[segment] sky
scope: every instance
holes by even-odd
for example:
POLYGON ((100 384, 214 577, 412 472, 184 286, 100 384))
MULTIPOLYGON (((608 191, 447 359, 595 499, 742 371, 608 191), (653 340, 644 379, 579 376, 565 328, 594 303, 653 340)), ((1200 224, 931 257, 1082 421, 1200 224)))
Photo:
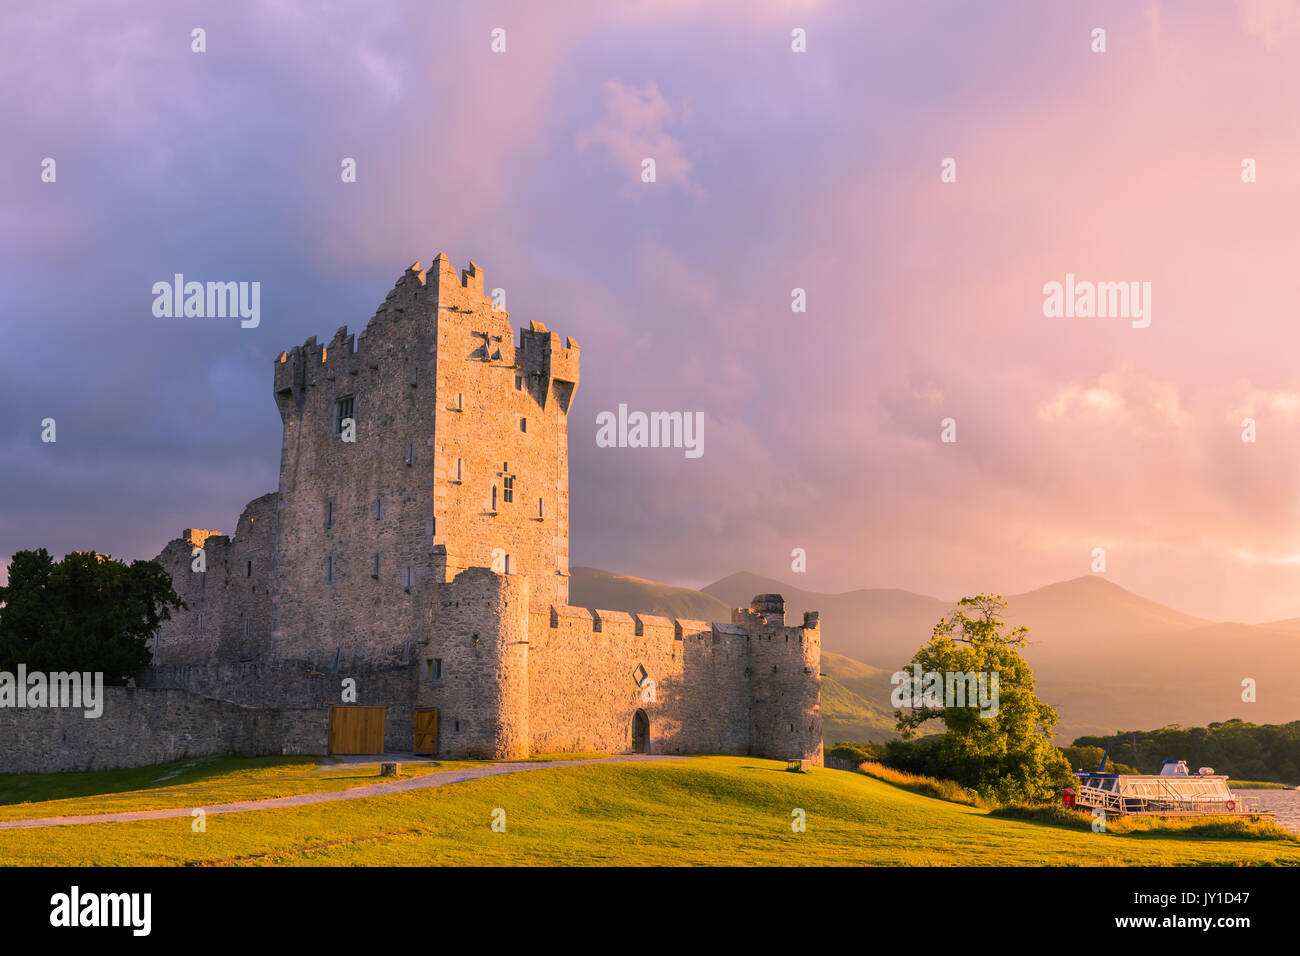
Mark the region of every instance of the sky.
POLYGON ((0 560, 25 547, 151 558, 186 526, 230 531, 245 502, 277 488, 280 426, 271 391, 273 358, 285 347, 364 326, 408 264, 445 252, 459 268, 476 261, 519 325, 535 319, 582 344, 582 380, 570 416, 571 562, 693 587, 745 569, 815 591, 894 586, 950 599, 984 590, 1009 594, 1090 573, 1199 617, 1257 622, 1300 615, 1300 338, 1292 314, 1300 289, 1300 3, 1284 0, 1033 2, 397 3, 107 3, 8 4, 0 14, 0 400, 0 560), (173 276, 261 282, 261 323, 154 317, 152 285, 173 276), (597 447, 596 416, 618 408, 704 414, 704 452, 597 447), (1149 283, 1149 326, 1122 316, 1045 315, 1045 287, 1076 281, 1149 283), (342 159, 356 160, 356 182, 342 182, 342 159), (655 159, 656 181, 642 181, 643 158, 655 159), (44 419, 55 419, 57 441, 42 441, 44 419))

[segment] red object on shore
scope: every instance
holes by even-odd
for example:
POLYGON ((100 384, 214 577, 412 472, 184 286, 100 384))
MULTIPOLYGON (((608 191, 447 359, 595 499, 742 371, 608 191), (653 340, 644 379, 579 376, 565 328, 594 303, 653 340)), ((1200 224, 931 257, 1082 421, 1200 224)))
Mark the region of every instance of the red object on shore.
POLYGON ((1062 797, 1063 803, 1066 808, 1073 808, 1075 804, 1075 791, 1071 788, 1067 788, 1062 791, 1062 797))

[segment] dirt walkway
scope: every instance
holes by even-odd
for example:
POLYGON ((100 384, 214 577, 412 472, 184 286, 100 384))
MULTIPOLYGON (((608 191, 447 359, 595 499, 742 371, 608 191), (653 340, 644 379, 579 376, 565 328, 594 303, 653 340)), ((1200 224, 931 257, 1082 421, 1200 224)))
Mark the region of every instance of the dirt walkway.
MULTIPOLYGON (((360 799, 453 784, 495 775, 553 768, 620 762, 636 762, 690 759, 676 756, 636 754, 584 760, 498 763, 452 771, 430 773, 421 776, 355 787, 344 791, 309 793, 271 799, 243 801, 201 808, 207 815, 301 806, 329 802, 360 799)), ((21 829, 109 822, 126 822, 192 816, 194 807, 24 819, 0 821, 0 829, 21 829)))

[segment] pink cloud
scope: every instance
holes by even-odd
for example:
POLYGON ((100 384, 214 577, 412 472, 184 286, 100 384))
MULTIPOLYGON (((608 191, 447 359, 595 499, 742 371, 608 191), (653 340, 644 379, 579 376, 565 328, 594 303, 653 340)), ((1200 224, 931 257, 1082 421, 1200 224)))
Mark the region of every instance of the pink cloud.
MULTIPOLYGON (((592 146, 600 146, 617 169, 639 183, 644 159, 654 159, 657 181, 675 185, 699 199, 705 192, 692 178, 692 162, 686 157, 683 143, 665 130, 665 126, 690 122, 690 110, 685 106, 673 107, 651 80, 639 87, 628 87, 616 80, 608 80, 603 85, 606 114, 591 127, 579 133, 574 145, 580 152, 592 146)), ((630 188, 625 194, 633 195, 630 188)))

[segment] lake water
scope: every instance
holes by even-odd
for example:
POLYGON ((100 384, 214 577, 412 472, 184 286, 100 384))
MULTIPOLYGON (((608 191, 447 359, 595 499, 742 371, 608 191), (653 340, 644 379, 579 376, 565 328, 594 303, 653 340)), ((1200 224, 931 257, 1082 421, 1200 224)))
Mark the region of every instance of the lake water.
POLYGON ((1295 833, 1300 833, 1300 791, 1288 790, 1249 789, 1236 791, 1237 796, 1245 799, 1250 807, 1265 811, 1272 811, 1278 824, 1295 833))

